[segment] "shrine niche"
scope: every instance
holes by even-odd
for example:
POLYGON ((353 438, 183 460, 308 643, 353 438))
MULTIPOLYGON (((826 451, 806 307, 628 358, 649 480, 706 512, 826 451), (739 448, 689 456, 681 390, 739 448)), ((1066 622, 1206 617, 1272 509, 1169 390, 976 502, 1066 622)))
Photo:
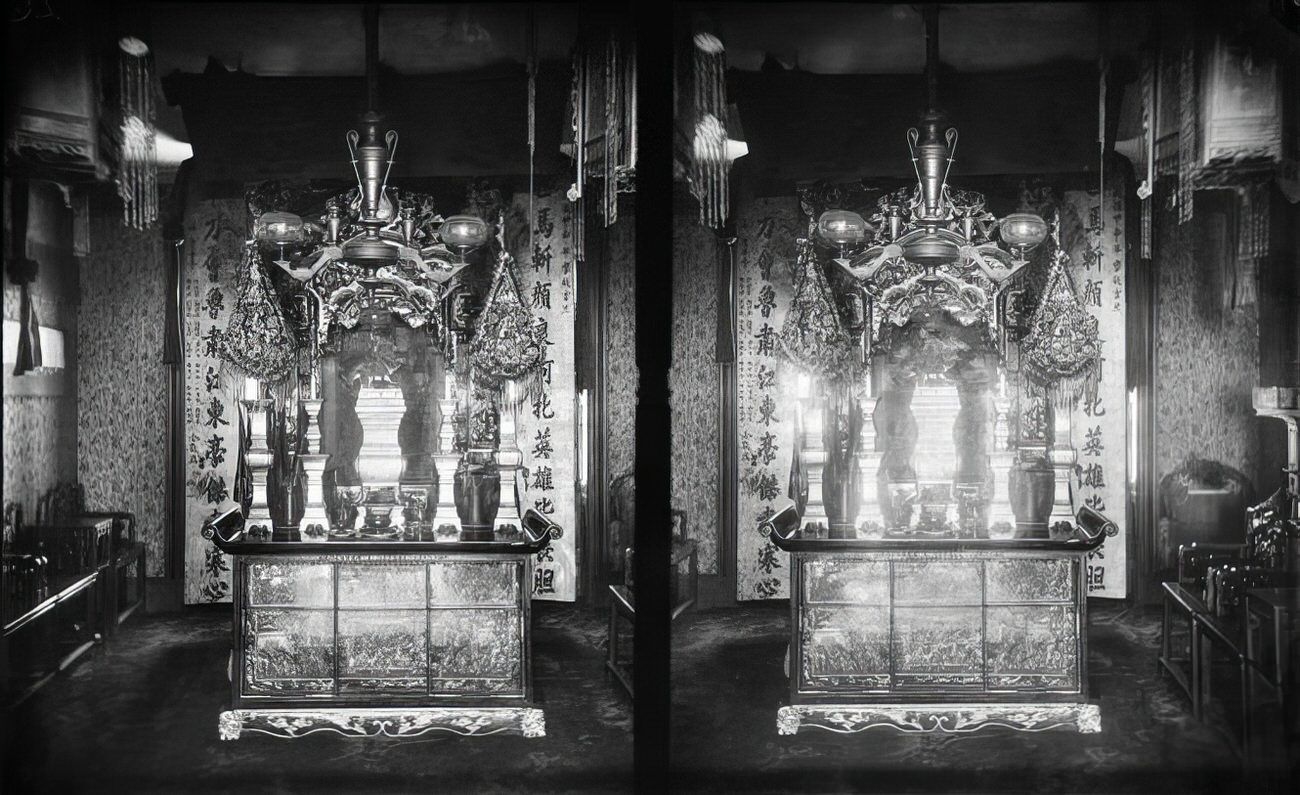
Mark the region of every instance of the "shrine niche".
POLYGON ((769 576, 756 588, 759 597, 778 595, 786 568, 793 618, 786 668, 790 702, 777 713, 780 734, 812 728, 851 733, 885 725, 907 731, 968 730, 991 724, 1032 731, 1066 725, 1085 733, 1100 731, 1099 708, 1088 693, 1086 647, 1089 562, 1119 527, 1076 496, 1082 465, 1072 426, 1076 406, 1097 407, 1104 351, 1098 323, 1074 287, 1058 202, 1042 202, 999 217, 987 208, 985 195, 947 183, 959 135, 935 108, 933 75, 938 53, 930 52, 930 108, 906 135, 917 182, 900 189, 813 185, 799 191, 802 218, 783 248, 793 254, 782 264, 770 240, 776 226, 764 219, 756 227, 763 245, 750 351, 759 364, 752 383, 758 417, 741 406, 742 491, 760 500, 755 525, 766 539, 758 564, 769 576), (790 267, 788 300, 775 288, 790 267))
MULTIPOLYGON (((232 381, 240 396, 232 418, 214 395, 211 413, 232 427, 232 444, 213 465, 232 459, 234 474, 225 491, 206 495, 209 504, 234 503, 203 516, 202 537, 211 545, 208 600, 230 596, 236 619, 231 661, 232 704, 218 719, 223 740, 253 732, 292 737, 316 731, 391 736, 394 724, 408 737, 428 732, 545 734, 544 715, 532 696, 529 612, 532 596, 573 599, 572 550, 552 498, 558 486, 525 467, 519 410, 553 396, 556 374, 553 336, 571 347, 571 334, 534 312, 521 293, 523 279, 506 241, 532 240, 507 226, 533 226, 534 196, 503 196, 502 187, 467 180, 462 199, 388 185, 400 138, 375 110, 368 110, 344 137, 356 177, 356 185, 266 182, 247 188, 242 228, 252 231, 238 250, 236 301, 227 315, 208 332, 209 393, 232 381), (443 213, 440 201, 461 211, 443 213)), ((554 448, 570 452, 558 422, 554 448)), ((377 69, 376 52, 368 48, 368 70, 377 69)), ((567 269, 571 251, 556 249, 567 269)), ((569 294, 557 306, 572 309, 569 294)))

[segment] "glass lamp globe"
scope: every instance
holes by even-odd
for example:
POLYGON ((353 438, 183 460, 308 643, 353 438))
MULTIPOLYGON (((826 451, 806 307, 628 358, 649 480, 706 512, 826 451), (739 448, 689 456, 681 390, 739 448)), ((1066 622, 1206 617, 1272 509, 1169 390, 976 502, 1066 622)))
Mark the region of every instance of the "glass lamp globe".
POLYGON ((868 223, 858 214, 850 211, 840 210, 830 210, 823 213, 819 218, 817 224, 817 230, 820 237, 825 240, 842 248, 851 245, 862 242, 865 238, 868 230, 868 223))
POLYGON ((439 229, 439 233, 444 243, 449 247, 463 251, 483 245, 489 240, 489 229, 487 224, 483 219, 470 215, 455 215, 445 219, 439 229))
POLYGON ((1031 249, 1044 241, 1047 235, 1047 225, 1043 218, 1035 214, 1017 213, 1004 217, 1000 225, 1000 232, 1002 240, 1010 247, 1023 250, 1031 249))
POLYGON ((261 241, 273 244, 284 245, 294 243, 300 240, 303 228, 303 222, 300 216, 286 212, 273 211, 264 213, 257 219, 254 231, 256 238, 261 241))

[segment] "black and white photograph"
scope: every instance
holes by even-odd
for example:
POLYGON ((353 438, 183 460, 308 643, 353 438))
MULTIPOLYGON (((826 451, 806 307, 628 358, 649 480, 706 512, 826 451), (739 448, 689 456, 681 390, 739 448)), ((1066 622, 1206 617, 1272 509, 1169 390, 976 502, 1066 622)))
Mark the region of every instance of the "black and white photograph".
POLYGON ((700 575, 699 602, 672 623, 670 747, 674 792, 1290 792, 1298 758, 1295 672, 1300 496, 1296 385, 1300 370, 1297 147, 1300 61, 1293 4, 1057 3, 899 4, 722 3, 679 6, 675 21, 672 507, 684 511, 700 575))
POLYGON ((1279 795, 1300 789, 1300 0, 1080 2, 845 2, 507 3, 10 0, 5 60, 2 566, 0 575, 0 791, 7 793, 1242 793, 1279 795))
POLYGON ((594 452, 597 424, 611 451, 629 447, 631 394, 615 367, 596 375, 597 349, 630 349, 625 331, 595 327, 599 272, 617 297, 633 270, 637 139, 635 36, 617 12, 568 4, 108 3, 39 0, 9 4, 6 178, 4 662, 6 792, 632 792, 632 696, 604 664, 631 660, 631 635, 610 654, 605 594, 621 577, 632 517, 620 529, 595 522, 588 483, 630 463, 594 452), (592 422, 607 393, 620 402, 617 423, 592 422))

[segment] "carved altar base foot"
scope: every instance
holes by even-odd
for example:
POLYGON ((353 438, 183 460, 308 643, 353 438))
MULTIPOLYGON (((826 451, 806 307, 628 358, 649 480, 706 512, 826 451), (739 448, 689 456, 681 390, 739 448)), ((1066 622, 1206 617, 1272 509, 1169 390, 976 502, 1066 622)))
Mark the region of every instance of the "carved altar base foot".
POLYGON ((545 722, 543 710, 533 707, 436 707, 438 708, 305 710, 277 709, 223 711, 219 717, 219 731, 221 740, 236 740, 247 732, 292 739, 320 732, 331 732, 348 737, 415 737, 434 732, 444 732, 465 736, 482 736, 500 734, 517 734, 530 739, 545 736, 545 722))
POLYGON ((802 728, 818 728, 842 734, 851 734, 877 727, 888 727, 904 733, 966 733, 990 726, 999 726, 1022 731, 1039 731, 1074 728, 1081 733, 1100 733, 1100 705, 1084 703, 1004 703, 1000 704, 958 704, 804 705, 784 706, 778 711, 777 728, 780 735, 794 735, 802 728))

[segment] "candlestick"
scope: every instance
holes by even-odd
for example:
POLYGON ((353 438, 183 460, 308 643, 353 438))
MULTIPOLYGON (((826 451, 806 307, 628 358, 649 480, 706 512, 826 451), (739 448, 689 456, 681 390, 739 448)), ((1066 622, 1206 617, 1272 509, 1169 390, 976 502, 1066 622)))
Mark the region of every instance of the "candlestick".
POLYGON ((1054 499, 1049 524, 1060 522, 1074 523, 1071 474, 1077 461, 1077 452, 1072 445, 1070 412, 1068 408, 1057 408, 1054 413, 1054 436, 1049 458, 1055 471, 1055 486, 1054 499))
POLYGON ((500 436, 498 460, 501 488, 500 502, 496 521, 498 526, 508 526, 518 530, 520 525, 520 519, 517 495, 517 478, 522 459, 522 453, 517 444, 517 406, 514 396, 516 389, 515 381, 506 381, 504 390, 507 394, 507 403, 500 415, 500 436))
MULTIPOLYGON (((274 461, 274 454, 267 445, 268 421, 273 401, 258 399, 246 399, 241 401, 248 415, 249 445, 245 458, 252 479, 252 495, 244 526, 246 535, 251 538, 270 540, 274 527, 274 523, 270 513, 268 486, 268 473, 274 461)), ((255 384, 257 379, 247 379, 255 384)))
POLYGON ((305 451, 297 457, 302 466, 306 483, 304 513, 299 523, 300 541, 322 540, 331 526, 325 504, 323 489, 323 474, 329 456, 321 451, 321 436, 317 419, 322 403, 320 399, 313 398, 302 400, 305 417, 302 435, 305 442, 305 451))
POLYGON ((797 401, 802 414, 803 444, 800 452, 807 486, 807 498, 802 519, 804 530, 818 529, 822 532, 829 532, 829 518, 825 511, 823 489, 823 477, 827 456, 823 439, 823 407, 821 401, 808 397, 797 401))
POLYGON ((441 423, 439 431, 439 452, 433 456, 437 475, 437 497, 432 524, 435 534, 444 535, 444 526, 453 533, 460 533, 461 525, 454 498, 454 478, 461 457, 454 449, 455 434, 454 423, 457 402, 453 397, 438 401, 441 414, 441 423))

